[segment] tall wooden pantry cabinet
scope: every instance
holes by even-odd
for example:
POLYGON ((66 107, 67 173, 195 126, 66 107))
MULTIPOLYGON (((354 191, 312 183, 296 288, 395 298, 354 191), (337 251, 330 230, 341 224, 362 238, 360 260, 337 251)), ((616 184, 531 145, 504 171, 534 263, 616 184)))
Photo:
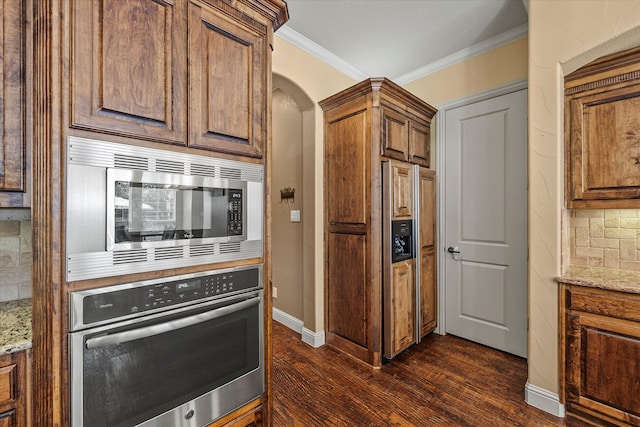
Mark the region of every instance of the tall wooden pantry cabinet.
POLYGON ((435 173, 430 169, 430 128, 435 109, 386 78, 370 78, 320 102, 325 114, 324 126, 325 140, 325 327, 327 343, 373 366, 380 367, 383 361, 383 348, 385 339, 396 354, 435 328, 436 293, 435 266, 435 173), (389 227, 392 217, 421 225, 420 247, 411 247, 411 256, 390 266, 383 267, 393 249, 383 242, 384 228, 389 227), (383 197, 383 162, 392 162, 393 177, 389 194, 383 197), (386 293, 391 295, 390 303, 382 304, 386 293), (393 310, 385 324, 383 317, 389 309, 393 310), (385 280, 393 282, 393 286, 383 286, 385 280), (387 207, 394 213, 382 214, 387 207), (418 180, 413 176, 417 164, 418 180), (421 183, 413 190, 415 181, 421 183), (417 209, 413 200, 419 200, 417 209), (418 276, 421 283, 414 283, 418 276), (418 210, 420 217, 414 215, 418 210))

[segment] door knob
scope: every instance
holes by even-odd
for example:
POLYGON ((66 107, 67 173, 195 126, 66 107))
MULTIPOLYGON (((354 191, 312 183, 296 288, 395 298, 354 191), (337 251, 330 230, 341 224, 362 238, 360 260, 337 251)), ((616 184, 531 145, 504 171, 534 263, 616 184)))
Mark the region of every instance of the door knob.
POLYGON ((448 247, 447 250, 449 253, 454 254, 458 254, 461 252, 458 249, 458 247, 448 247))

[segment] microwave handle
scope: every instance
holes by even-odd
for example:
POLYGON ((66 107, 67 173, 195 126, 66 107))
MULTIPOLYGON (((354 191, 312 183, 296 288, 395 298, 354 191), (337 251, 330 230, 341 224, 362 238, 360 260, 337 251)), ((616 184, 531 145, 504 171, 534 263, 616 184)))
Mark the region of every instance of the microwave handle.
POLYGON ((228 315, 258 304, 260 301, 260 297, 255 297, 244 301, 187 317, 145 327, 93 338, 87 339, 85 344, 87 349, 103 347, 119 344, 160 334, 187 327, 210 320, 228 315))

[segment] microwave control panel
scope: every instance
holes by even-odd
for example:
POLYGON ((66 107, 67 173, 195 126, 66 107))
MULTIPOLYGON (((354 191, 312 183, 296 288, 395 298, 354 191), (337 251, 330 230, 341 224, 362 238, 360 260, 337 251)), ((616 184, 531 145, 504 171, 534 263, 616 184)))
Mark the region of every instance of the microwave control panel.
POLYGON ((228 197, 229 197, 228 226, 228 233, 230 236, 241 235, 243 234, 243 197, 242 190, 236 189, 230 189, 228 197))

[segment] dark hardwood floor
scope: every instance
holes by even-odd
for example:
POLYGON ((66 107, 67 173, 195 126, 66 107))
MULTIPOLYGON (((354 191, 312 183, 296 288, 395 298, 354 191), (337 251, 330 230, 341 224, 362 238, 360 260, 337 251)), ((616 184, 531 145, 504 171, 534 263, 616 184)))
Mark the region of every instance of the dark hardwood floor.
POLYGON ((432 334, 419 344, 404 352, 380 370, 375 370, 348 356, 326 346, 316 349, 302 342, 298 334, 274 321, 273 334, 273 427, 292 426, 478 426, 565 426, 564 420, 527 405, 524 401, 524 389, 527 378, 527 360, 455 337, 432 334))

